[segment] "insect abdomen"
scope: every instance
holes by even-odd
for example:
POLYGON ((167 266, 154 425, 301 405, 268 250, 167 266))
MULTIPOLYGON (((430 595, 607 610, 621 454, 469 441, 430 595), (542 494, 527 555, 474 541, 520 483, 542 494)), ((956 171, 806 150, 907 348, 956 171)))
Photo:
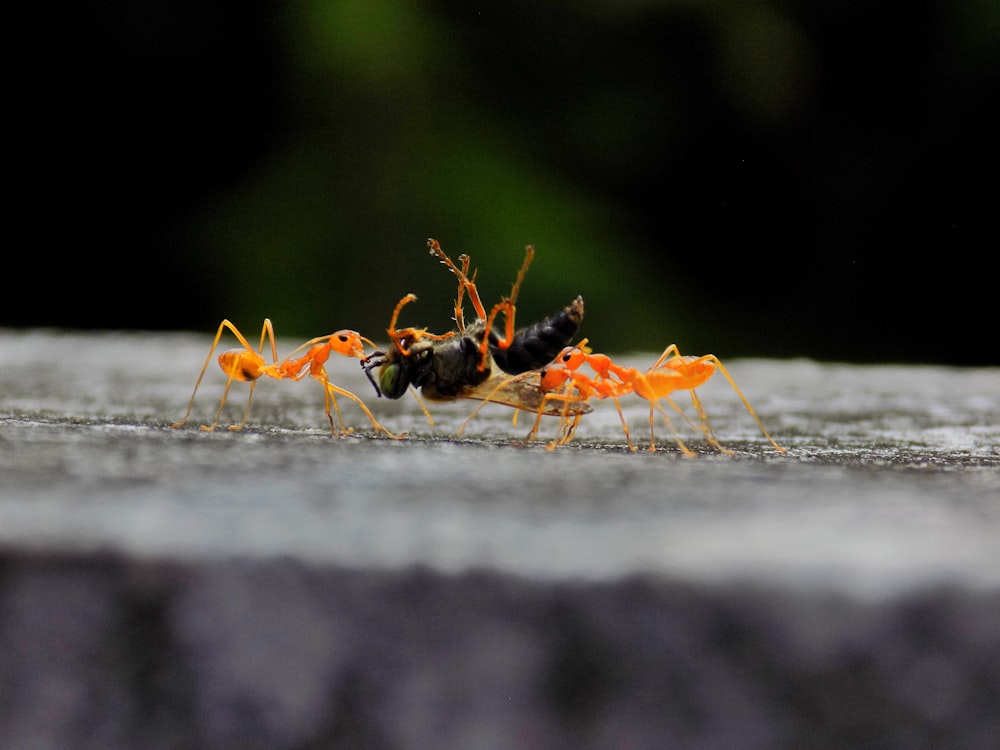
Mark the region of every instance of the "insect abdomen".
POLYGON ((584 304, 582 296, 578 296, 571 305, 545 320, 515 332, 513 339, 508 347, 502 348, 494 344, 494 337, 491 336, 490 350, 494 360, 501 369, 510 374, 516 374, 540 368, 552 361, 564 347, 568 345, 580 326, 584 312, 584 304))

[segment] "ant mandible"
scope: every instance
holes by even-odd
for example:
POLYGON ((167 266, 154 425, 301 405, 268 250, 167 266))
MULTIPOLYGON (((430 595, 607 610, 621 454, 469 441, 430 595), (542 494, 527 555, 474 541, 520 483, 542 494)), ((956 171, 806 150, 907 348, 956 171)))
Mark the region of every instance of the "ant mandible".
POLYGON ((311 339, 298 347, 284 360, 278 360, 274 331, 270 319, 265 319, 262 327, 259 347, 255 350, 234 324, 227 319, 220 323, 212 345, 196 382, 184 416, 171 427, 178 428, 184 425, 190 416, 198 389, 224 332, 229 329, 243 347, 221 352, 218 357, 219 366, 228 377, 213 423, 199 428, 206 431, 213 431, 217 427, 233 381, 237 380, 251 383, 244 417, 239 424, 229 426, 228 430, 242 430, 248 420, 256 382, 262 375, 277 379, 301 380, 306 374, 324 384, 325 408, 332 434, 344 437, 354 431, 345 425, 335 396, 340 395, 353 400, 369 419, 376 430, 393 439, 404 438, 406 433, 396 435, 380 424, 359 397, 349 391, 331 383, 326 373, 325 364, 332 353, 365 359, 364 343, 374 347, 372 342, 355 331, 346 329, 311 339), (272 362, 267 362, 263 355, 265 340, 270 343, 272 362), (334 424, 331 402, 340 427, 339 433, 334 424), (308 350, 300 356, 295 357, 304 350, 308 350))

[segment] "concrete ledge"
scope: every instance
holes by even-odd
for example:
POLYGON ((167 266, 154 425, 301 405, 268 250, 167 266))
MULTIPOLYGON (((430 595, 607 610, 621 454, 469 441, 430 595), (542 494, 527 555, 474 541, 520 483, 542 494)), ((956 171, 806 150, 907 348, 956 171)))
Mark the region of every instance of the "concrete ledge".
MULTIPOLYGON (((332 379, 364 397, 382 423, 411 437, 401 442, 377 437, 353 403, 344 412, 355 434, 331 438, 317 382, 261 382, 247 430, 206 433, 195 427, 213 416, 225 380, 214 370, 205 376, 190 428, 175 429, 208 349, 207 335, 0 331, 0 749, 166 748, 673 748, 996 748, 1000 742, 1000 370, 755 361, 726 363, 788 455, 773 451, 728 385, 717 377, 698 390, 719 437, 735 454, 723 456, 677 419, 697 459, 682 458, 663 426, 658 451, 627 452, 614 405, 597 402, 571 445, 550 453, 542 445, 520 446, 527 428, 500 405, 484 409, 461 438, 454 434, 475 405, 465 402, 433 404, 433 428, 412 399, 377 400, 355 361, 330 361, 332 379)), ((648 405, 637 399, 622 403, 635 435, 648 435, 648 405)), ((240 419, 246 391, 234 392, 228 419, 240 419)), ((656 356, 639 353, 626 359, 638 367, 656 356)))
POLYGON ((111 554, 24 554, 5 552, 0 560, 0 698, 0 746, 38 750, 137 748, 624 748, 983 748, 1000 747, 1000 595, 943 586, 867 603, 835 594, 795 593, 752 585, 700 586, 638 575, 610 583, 543 583, 482 571, 452 576, 417 568, 392 572, 366 572, 305 564, 290 559, 142 562, 111 554))

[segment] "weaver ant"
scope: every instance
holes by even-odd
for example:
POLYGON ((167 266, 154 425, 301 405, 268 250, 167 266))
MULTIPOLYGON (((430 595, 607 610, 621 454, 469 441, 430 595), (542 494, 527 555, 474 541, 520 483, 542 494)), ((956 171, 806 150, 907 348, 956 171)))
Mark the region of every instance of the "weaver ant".
MULTIPOLYGON (((498 375, 493 373, 493 365, 510 374, 536 370, 552 359, 572 338, 582 321, 584 310, 583 299, 579 296, 563 310, 534 325, 514 331, 515 303, 522 282, 535 253, 529 245, 509 297, 504 298, 487 313, 474 280, 475 274, 469 275, 470 259, 466 254, 459 256, 460 267, 451 260, 435 239, 428 239, 429 251, 454 274, 459 283, 454 308, 457 330, 435 335, 422 328, 396 328, 402 308, 417 299, 412 293, 404 296, 394 309, 387 332, 393 347, 387 352, 377 351, 362 360, 362 366, 379 396, 397 399, 411 386, 421 389, 422 394, 431 400, 449 400, 459 398, 483 399, 489 393, 492 401, 521 409, 535 411, 543 407, 542 392, 520 381, 497 385, 498 375), (467 294, 475 311, 476 320, 467 326, 464 319, 463 300, 467 294), (501 313, 505 319, 501 334, 494 326, 501 313), (378 368, 377 379, 371 372, 378 368)), ((575 408, 590 411, 590 406, 582 404, 575 408)), ((550 409, 551 414, 563 413, 550 409)))
POLYGON ((357 332, 346 329, 311 339, 295 349, 287 358, 279 362, 272 323, 265 318, 262 328, 259 348, 255 351, 237 328, 228 319, 221 322, 195 385, 185 415, 171 427, 178 428, 184 425, 191 413, 197 391, 223 334, 228 329, 237 339, 243 347, 221 352, 218 357, 219 365, 228 378, 213 423, 199 428, 206 431, 213 431, 217 427, 233 381, 237 380, 251 383, 244 417, 239 424, 229 426, 228 430, 242 430, 248 420, 256 381, 264 375, 276 379, 301 380, 306 374, 324 384, 325 408, 332 434, 344 436, 354 431, 345 427, 335 396, 340 395, 353 400, 369 419, 375 429, 390 438, 398 439, 406 436, 394 434, 379 423, 359 397, 329 381, 324 365, 332 353, 365 359, 364 343, 374 347, 374 343, 357 332), (269 364, 263 355, 265 341, 269 341, 272 359, 269 364), (331 406, 331 401, 340 426, 339 433, 335 428, 331 406), (300 356, 295 357, 304 350, 308 350, 300 356))
MULTIPOLYGON (((566 407, 585 403, 592 398, 611 398, 615 403, 629 449, 636 450, 618 399, 631 393, 649 401, 650 451, 655 451, 655 411, 659 410, 684 455, 691 457, 697 455, 688 448, 674 430, 668 414, 659 401, 664 400, 690 424, 689 419, 669 396, 675 391, 688 390, 698 416, 700 429, 709 443, 723 454, 734 455, 733 451, 721 445, 717 439, 695 389, 707 382, 717 370, 724 376, 771 445, 781 453, 788 453, 768 433, 759 417, 720 360, 714 355, 681 355, 675 343, 668 346, 652 366, 645 371, 617 364, 608 355, 589 352, 586 338, 575 346, 568 346, 551 362, 538 372, 543 407, 550 402, 565 404, 561 434, 546 446, 551 450, 570 441, 580 421, 580 415, 571 413, 566 407), (578 370, 585 362, 593 372, 593 377, 578 370)), ((525 441, 531 442, 538 433, 541 409, 525 441)), ((476 414, 478 406, 466 421, 476 414)))

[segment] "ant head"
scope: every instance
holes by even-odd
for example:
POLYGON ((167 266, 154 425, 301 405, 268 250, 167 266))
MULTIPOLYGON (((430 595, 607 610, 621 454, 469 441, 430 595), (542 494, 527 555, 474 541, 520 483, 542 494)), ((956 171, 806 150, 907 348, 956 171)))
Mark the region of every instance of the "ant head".
POLYGON ((332 349, 339 354, 346 356, 363 358, 365 357, 364 346, 364 340, 358 332, 352 330, 344 329, 331 334, 329 339, 329 343, 332 349))
MULTIPOLYGON (((570 346, 563 349, 556 361, 571 370, 575 370, 586 361, 587 355, 583 349, 579 346, 570 346)), ((585 344, 586 340, 580 342, 585 344)))
POLYGON ((539 371, 540 377, 539 387, 544 392, 554 391, 563 385, 571 377, 569 368, 559 360, 546 366, 539 371))

